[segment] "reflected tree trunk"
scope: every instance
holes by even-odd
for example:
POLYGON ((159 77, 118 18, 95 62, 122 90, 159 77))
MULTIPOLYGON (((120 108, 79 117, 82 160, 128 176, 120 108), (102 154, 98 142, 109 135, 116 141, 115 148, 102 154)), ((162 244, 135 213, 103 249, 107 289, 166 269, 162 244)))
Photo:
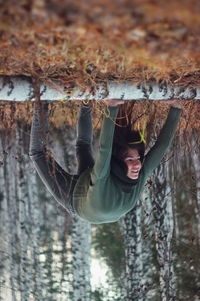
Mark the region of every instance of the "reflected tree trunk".
POLYGON ((41 219, 41 215, 39 203, 40 199, 38 197, 37 185, 36 176, 34 171, 31 172, 31 168, 29 163, 29 168, 27 168, 26 173, 27 178, 29 178, 29 183, 28 187, 29 191, 30 209, 30 217, 32 225, 31 229, 30 238, 31 239, 30 243, 32 262, 34 272, 32 276, 34 294, 35 298, 36 301, 43 300, 43 290, 42 285, 43 281, 41 265, 40 258, 40 233, 41 219), (28 175, 29 172, 29 177, 28 175))
POLYGON ((27 255, 28 249, 27 250, 28 244, 28 240, 30 239, 28 236, 30 232, 29 225, 29 218, 28 220, 29 212, 29 203, 28 184, 26 176, 27 165, 23 157, 23 142, 21 133, 22 129, 19 123, 16 130, 16 138, 17 158, 16 156, 17 164, 16 163, 17 171, 16 175, 17 183, 17 187, 16 185, 17 190, 18 198, 17 202, 19 207, 19 221, 20 229, 19 233, 20 241, 19 239, 20 249, 20 284, 21 296, 22 300, 27 301, 29 300, 30 294, 31 272, 31 265, 29 259, 27 255))
POLYGON ((7 187, 5 179, 5 169, 4 156, 5 158, 4 152, 4 148, 2 144, 2 132, 0 132, 0 186, 0 264, 0 292, 1 290, 0 296, 0 300, 3 300, 3 296, 5 295, 7 291, 6 286, 8 285, 9 281, 9 268, 8 270, 10 257, 11 256, 8 252, 8 247, 9 243, 8 238, 9 221, 8 216, 8 205, 6 195, 7 195, 5 189, 7 187))
POLYGON ((153 210, 150 190, 149 189, 147 184, 142 195, 142 231, 143 247, 142 251, 143 269, 143 275, 142 280, 145 298, 144 299, 145 301, 152 300, 152 296, 156 295, 157 291, 157 288, 155 284, 155 280, 153 281, 155 274, 156 268, 154 262, 154 257, 152 248, 154 232, 153 223, 153 210))
POLYGON ((199 272, 195 268, 194 260, 196 260, 195 256, 196 252, 198 258, 199 246, 198 242, 199 238, 198 226, 199 222, 198 199, 197 200, 198 188, 198 175, 196 175, 196 167, 198 170, 199 162, 198 156, 199 152, 198 132, 192 131, 188 131, 177 137, 174 151, 173 149, 174 157, 172 162, 173 164, 170 175, 171 183, 176 183, 173 185, 174 189, 173 205, 174 211, 174 238, 175 244, 174 244, 177 254, 174 254, 176 263, 177 279, 177 298, 181 300, 186 298, 195 299, 195 297, 191 295, 191 290, 193 293, 193 288, 198 281, 199 277, 199 272), (192 279, 190 285, 186 285, 188 279, 192 279))
MULTIPOLYGON (((172 208, 174 224, 173 239, 174 244, 173 245, 173 250, 175 250, 173 254, 174 267, 177 274, 177 269, 178 261, 179 261, 177 249, 181 248, 180 247, 180 237, 181 233, 180 220, 178 210, 179 199, 178 194, 178 189, 180 184, 177 179, 181 176, 182 167, 181 160, 182 155, 181 154, 181 146, 180 137, 177 137, 175 142, 174 140, 173 157, 170 162, 169 175, 168 179, 171 189, 171 195, 170 193, 172 204, 172 208)), ((176 298, 180 299, 180 300, 184 297, 181 295, 181 291, 179 288, 181 285, 182 280, 181 277, 176 277, 175 282, 176 280, 176 298)))
MULTIPOLYGON (((73 300, 76 301, 82 300, 85 301, 90 301, 91 285, 90 280, 91 276, 90 271, 90 262, 91 240, 91 224, 84 221, 77 217, 73 217, 71 221, 71 250, 72 258, 71 262, 72 266, 72 271, 68 261, 68 272, 72 272, 72 278, 71 280, 68 274, 68 282, 73 300), (71 283, 72 285, 73 293, 71 290, 71 283)), ((66 168, 67 172, 74 174, 76 173, 75 146, 76 133, 72 127, 68 127, 67 130, 60 132, 55 130, 56 136, 54 136, 53 150, 59 160, 59 163, 66 168), (64 155, 67 153, 67 156, 64 155)))
POLYGON ((155 224, 155 235, 157 254, 157 258, 159 266, 159 272, 160 292, 162 301, 171 301, 175 299, 176 295, 176 279, 174 269, 174 255, 171 248, 172 239, 174 228, 174 222, 172 208, 172 203, 171 188, 169 185, 169 160, 164 164, 160 164, 154 173, 155 177, 155 183, 153 186, 153 201, 155 224))
POLYGON ((66 300, 71 300, 71 299, 73 295, 73 268, 72 264, 71 247, 71 233, 69 233, 71 228, 71 220, 67 214, 66 214, 64 219, 64 223, 62 231, 62 247, 60 260, 61 264, 61 268, 60 273, 61 274, 59 288, 60 286, 60 291, 62 295, 64 298, 63 300, 68 299, 66 300), (66 291, 66 287, 68 288, 66 291))
POLYGON ((125 280, 124 278, 125 293, 124 300, 128 301, 131 300, 136 300, 141 301, 145 300, 144 294, 143 273, 142 244, 142 226, 141 222, 142 210, 140 202, 138 202, 134 209, 127 214, 126 216, 121 219, 121 225, 122 233, 124 238, 125 254, 126 265, 125 266, 125 280))
POLYGON ((9 283, 8 285, 11 289, 12 300, 17 301, 18 281, 20 273, 18 266, 16 269, 16 262, 18 262, 20 257, 19 251, 18 236, 19 238, 18 231, 18 227, 17 223, 18 219, 18 214, 16 198, 15 190, 16 184, 15 174, 16 168, 16 161, 7 150, 8 147, 11 150, 12 139, 8 133, 8 137, 6 134, 6 140, 4 145, 7 145, 7 148, 3 151, 5 152, 4 161, 5 164, 4 175, 6 186, 5 188, 6 192, 6 198, 8 214, 8 226, 7 230, 8 250, 8 254, 10 255, 9 268, 9 283), (7 138, 9 139, 7 142, 7 138))
POLYGON ((21 138, 23 145, 21 145, 23 152, 21 155, 24 162, 24 176, 27 183, 28 189, 28 210, 29 230, 28 234, 29 238, 28 243, 30 249, 30 253, 29 258, 31 266, 31 289, 33 290, 34 294, 35 301, 43 300, 44 296, 43 283, 44 280, 41 266, 40 255, 40 246, 41 224, 42 216, 40 200, 38 190, 38 185, 36 176, 36 172, 31 164, 30 159, 28 155, 29 141, 26 128, 22 126, 20 134, 21 134, 21 138))
POLYGON ((199 147, 197 143, 199 136, 197 132, 193 133, 192 138, 191 136, 192 141, 191 146, 192 144, 192 154, 191 159, 192 157, 192 163, 195 176, 196 186, 196 190, 195 195, 196 193, 195 201, 196 199, 195 209, 195 213, 197 224, 197 230, 198 244, 200 248, 200 152, 199 147))
POLYGON ((76 301, 82 300, 83 301, 90 301, 91 299, 90 294, 91 290, 90 277, 91 279, 90 268, 90 263, 91 241, 91 224, 84 221, 77 217, 73 218, 72 231, 72 253, 73 275, 73 296, 74 294, 73 300, 76 301))
POLYGON ((46 275, 45 279, 46 287, 47 291, 46 296, 47 299, 51 299, 52 301, 56 301, 56 288, 55 286, 57 282, 56 282, 54 270, 53 248, 53 244, 54 242, 52 237, 49 237, 48 239, 47 246, 46 250, 44 267, 46 271, 46 275))

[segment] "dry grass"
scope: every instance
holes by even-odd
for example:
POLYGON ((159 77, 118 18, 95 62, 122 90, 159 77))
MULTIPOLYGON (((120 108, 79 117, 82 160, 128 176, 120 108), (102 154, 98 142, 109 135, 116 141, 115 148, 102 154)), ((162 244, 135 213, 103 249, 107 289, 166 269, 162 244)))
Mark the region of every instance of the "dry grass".
MULTIPOLYGON (((166 118, 169 108, 169 106, 158 101, 152 101, 137 101, 124 104, 124 119, 129 112, 130 112, 136 127, 142 128, 143 124, 146 122, 149 128, 151 123, 155 126, 163 123, 166 118)), ((0 118, 1 120, 0 129, 12 129, 16 127, 17 121, 21 121, 24 124, 30 125, 31 124, 33 109, 33 103, 27 102, 0 102, 0 118)), ((49 120, 53 127, 59 128, 65 126, 66 123, 75 127, 80 105, 80 101, 70 101, 66 103, 56 101, 49 104, 49 120)), ((198 130, 200 129, 200 118, 199 114, 200 106, 199 102, 191 100, 184 103, 183 107, 184 107, 179 126, 179 134, 181 134, 185 131, 198 130)), ((92 104, 94 128, 100 129, 103 117, 107 112, 106 106, 103 102, 93 101, 92 104)))
POLYGON ((4 3, 1 10, 0 33, 1 37, 0 48, 0 74, 14 75, 21 74, 31 76, 35 75, 43 79, 59 80, 65 83, 74 82, 83 86, 94 84, 100 81, 128 79, 135 81, 148 79, 153 77, 158 80, 163 78, 173 82, 179 82, 185 84, 199 84, 200 64, 200 25, 200 7, 198 1, 171 1, 139 0, 130 1, 120 0, 97 0, 75 1, 64 0, 60 1, 52 0, 48 1, 40 0, 31 2, 24 0, 19 1, 9 0, 4 3))
MULTIPOLYGON (((73 83, 85 87, 109 80, 120 80, 128 79, 136 82, 153 78, 157 80, 165 79, 170 83, 178 83, 184 85, 200 85, 200 6, 198 0, 163 1, 153 0, 89 0, 81 1, 59 0, 37 0, 33 1, 23 0, 7 0, 1 5, 0 18, 0 75, 20 75, 35 76, 49 82, 54 81, 60 81, 66 85, 73 83)), ((8 103, 1 105, 1 128, 15 128, 16 120, 20 119, 29 124, 32 116, 32 103, 18 104, 8 103)), ((167 113, 167 105, 146 101, 135 105, 133 118, 141 117, 137 120, 141 125, 145 120, 155 120, 163 122, 167 113)), ((60 127, 66 122, 75 125, 77 117, 78 103, 72 103, 63 104, 58 102, 51 105, 51 121, 55 126, 60 127)), ((200 108, 197 101, 186 102, 179 129, 180 134, 187 130, 200 128, 199 114, 200 108)), ((104 108, 98 103, 94 105, 95 124, 96 128, 100 126, 104 108)))
MULTIPOLYGON (((141 102, 137 101, 126 105, 125 111, 123 116, 125 117, 131 110, 132 114, 132 120, 135 121, 135 126, 142 128, 145 122, 146 122, 145 138, 148 146, 150 142, 155 140, 158 135, 163 124, 166 119, 168 111, 168 105, 162 103, 157 101, 143 101, 141 102)), ((9 145, 15 142, 15 129, 20 125, 20 129, 28 140, 30 139, 30 128, 32 117, 33 107, 33 103, 28 102, 26 103, 11 103, 0 103, 0 131, 3 131, 5 139, 5 148, 9 153, 9 145)), ((178 136, 184 136, 185 145, 181 145, 182 152, 187 156, 191 151, 191 137, 194 132, 198 133, 200 128, 199 105, 198 101, 187 101, 184 106, 184 112, 182 113, 177 132, 178 136)), ((66 125, 72 125, 75 129, 80 103, 81 102, 76 102, 60 103, 58 101, 49 104, 49 134, 52 135, 54 128, 58 128, 64 131, 66 130, 66 125)), ((106 106, 99 102, 93 102, 93 122, 94 134, 101 129, 103 116, 105 115, 106 110, 106 106)), ((198 150, 200 146, 200 138, 197 138, 195 144, 198 150)), ((115 123, 119 124, 119 120, 115 123)))

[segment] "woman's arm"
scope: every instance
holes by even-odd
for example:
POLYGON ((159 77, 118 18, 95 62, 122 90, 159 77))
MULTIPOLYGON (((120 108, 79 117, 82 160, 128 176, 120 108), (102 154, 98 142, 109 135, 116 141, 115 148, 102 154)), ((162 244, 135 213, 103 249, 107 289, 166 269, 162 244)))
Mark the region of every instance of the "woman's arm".
POLYGON ((110 172, 110 165, 112 150, 113 138, 115 126, 115 122, 117 117, 118 111, 118 105, 119 105, 125 102, 122 100, 115 99, 111 99, 106 101, 108 112, 108 116, 104 116, 103 121, 100 137, 99 146, 99 152, 98 152, 96 161, 91 175, 93 184, 96 180, 106 177, 110 172))
POLYGON ((167 119, 162 129, 156 142, 146 156, 144 161, 143 170, 145 174, 145 176, 147 176, 152 173, 157 166, 158 166, 165 154, 167 150, 170 146, 175 135, 176 130, 179 122, 181 113, 182 111, 180 107, 175 104, 172 104, 170 109, 168 115, 167 119))

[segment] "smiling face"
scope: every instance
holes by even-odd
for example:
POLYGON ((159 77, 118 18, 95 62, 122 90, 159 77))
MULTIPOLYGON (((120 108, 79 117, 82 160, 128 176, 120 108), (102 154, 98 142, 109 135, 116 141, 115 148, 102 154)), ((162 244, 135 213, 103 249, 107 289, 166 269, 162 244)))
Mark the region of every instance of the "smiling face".
POLYGON ((141 170, 142 164, 141 162, 139 153, 137 149, 131 149, 129 148, 125 155, 124 159, 124 163, 126 164, 128 170, 127 173, 127 177, 131 179, 138 179, 140 170, 141 170))

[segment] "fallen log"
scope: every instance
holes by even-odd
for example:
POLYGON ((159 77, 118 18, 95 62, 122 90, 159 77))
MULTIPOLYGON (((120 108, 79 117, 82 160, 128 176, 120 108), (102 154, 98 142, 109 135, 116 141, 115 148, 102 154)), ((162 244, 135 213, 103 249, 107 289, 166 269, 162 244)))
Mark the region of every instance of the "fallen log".
MULTIPOLYGON (((63 85, 58 84, 52 81, 50 83, 39 81, 40 100, 53 101, 60 100, 64 101, 71 100, 98 100, 113 99, 136 100, 165 100, 172 99, 189 100, 193 99, 200 100, 200 87, 195 87, 191 85, 184 86, 179 84, 169 84, 164 80, 159 82, 153 81, 140 82, 136 83, 129 81, 116 82, 112 81, 99 83, 85 89, 75 84, 63 85)), ((7 76, 0 76, 0 101, 33 101, 35 97, 34 89, 35 85, 35 80, 30 77, 20 76, 15 77, 7 76)))

